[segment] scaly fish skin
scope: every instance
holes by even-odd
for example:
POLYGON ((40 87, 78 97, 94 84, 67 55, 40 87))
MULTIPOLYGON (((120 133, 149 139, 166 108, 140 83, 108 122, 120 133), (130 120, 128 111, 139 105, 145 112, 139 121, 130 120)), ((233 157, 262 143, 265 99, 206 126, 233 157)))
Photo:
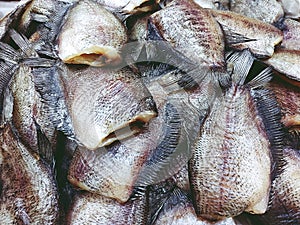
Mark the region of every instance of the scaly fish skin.
POLYGON ((56 185, 50 170, 38 156, 30 153, 29 149, 24 146, 16 136, 9 124, 8 123, 1 132, 0 139, 1 143, 0 147, 1 169, 1 184, 0 207, 0 219, 3 224, 56 224, 59 215, 58 202, 58 195, 56 185))
POLYGON ((93 66, 102 66, 106 64, 119 64, 122 59, 119 53, 121 49, 127 40, 127 36, 125 28, 119 19, 101 5, 91 0, 83 0, 85 1, 80 1, 73 7, 72 7, 68 13, 66 21, 62 27, 61 31, 58 38, 58 52, 60 59, 69 64, 85 64, 93 66))

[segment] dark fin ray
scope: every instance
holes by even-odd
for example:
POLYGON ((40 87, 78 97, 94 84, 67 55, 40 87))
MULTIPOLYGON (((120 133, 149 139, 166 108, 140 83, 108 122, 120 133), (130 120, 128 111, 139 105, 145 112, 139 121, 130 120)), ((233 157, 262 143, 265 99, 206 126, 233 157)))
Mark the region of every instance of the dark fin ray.
POLYGON ((283 160, 283 150, 284 132, 284 128, 281 122, 281 111, 279 107, 275 97, 271 91, 267 89, 258 88, 251 91, 251 94, 254 98, 259 116, 262 118, 269 141, 270 142, 271 152, 273 159, 272 178, 276 177, 277 174, 280 173, 285 164, 283 160))
POLYGON ((260 73, 247 83, 247 86, 251 87, 253 89, 260 87, 265 85, 272 80, 273 76, 271 67, 267 67, 267 68, 260 72, 260 73))
POLYGON ((12 47, 9 45, 5 43, 0 42, 0 59, 1 59, 9 63, 13 64, 17 64, 20 58, 20 54, 12 47))
POLYGON ((12 28, 9 32, 9 34, 17 46, 21 49, 22 53, 27 57, 37 56, 37 54, 33 49, 28 39, 24 36, 13 29, 12 28))
POLYGON ((221 26, 224 31, 224 32, 226 35, 226 41, 229 45, 232 44, 236 44, 248 42, 255 41, 257 41, 257 39, 251 39, 244 36, 231 30, 231 29, 223 24, 222 26, 221 26))
POLYGON ((136 186, 146 186, 152 184, 158 183, 167 179, 177 172, 181 168, 175 168, 181 165, 185 161, 184 156, 185 158, 186 143, 180 143, 180 136, 182 131, 181 127, 182 123, 179 113, 174 106, 167 102, 165 109, 165 115, 164 115, 166 123, 165 128, 163 135, 163 139, 147 160, 144 166, 136 183, 136 186))
POLYGON ((248 51, 247 49, 242 51, 232 52, 227 53, 226 57, 228 65, 233 67, 232 76, 232 81, 238 85, 240 86, 245 84, 245 81, 251 68, 254 61, 254 58, 249 50, 248 51))

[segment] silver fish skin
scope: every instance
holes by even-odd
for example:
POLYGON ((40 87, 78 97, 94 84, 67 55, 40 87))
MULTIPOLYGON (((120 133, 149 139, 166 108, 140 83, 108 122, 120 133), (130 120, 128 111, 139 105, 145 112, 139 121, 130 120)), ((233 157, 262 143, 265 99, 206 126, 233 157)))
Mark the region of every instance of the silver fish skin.
POLYGON ((73 64, 85 64, 93 66, 102 66, 106 64, 113 64, 115 65, 120 63, 122 59, 119 53, 124 44, 126 43, 127 39, 126 29, 119 19, 101 5, 91 0, 78 1, 69 11, 65 22, 58 37, 58 54, 60 58, 64 63, 73 64))
POLYGON ((221 26, 225 34, 225 38, 227 43, 231 47, 236 49, 241 50, 249 48, 250 50, 255 56, 264 58, 265 57, 271 57, 274 52, 274 47, 278 44, 283 40, 283 35, 282 31, 271 25, 263 22, 259 20, 246 17, 236 13, 228 11, 214 10, 210 10, 211 13, 221 26))
POLYGON ((137 74, 133 73, 128 67, 118 70, 105 69, 97 67, 70 67, 63 67, 62 80, 63 85, 69 112, 76 137, 82 145, 89 149, 94 150, 100 147, 106 146, 117 140, 121 140, 131 136, 136 133, 140 132, 142 126, 150 121, 154 117, 156 117, 157 113, 155 103, 151 95, 147 89, 142 83, 137 74))
POLYGON ((272 24, 276 22, 284 16, 284 12, 282 7, 280 3, 278 1, 274 0, 259 1, 247 0, 233 0, 231 1, 230 2, 230 11, 232 11, 245 16, 248 17, 252 18, 257 19, 266 23, 272 24))
POLYGON ((146 211, 147 203, 146 196, 142 196, 128 202, 124 204, 121 204, 114 200, 109 198, 104 197, 100 195, 85 192, 75 196, 74 202, 71 207, 69 212, 67 225, 79 225, 83 224, 96 225, 100 224, 129 225, 146 225, 146 211))
POLYGON ((293 85, 288 83, 289 82, 282 80, 284 79, 277 78, 273 79, 269 86, 269 87, 272 91, 274 94, 281 109, 282 115, 281 121, 284 125, 285 126, 291 129, 295 128, 296 129, 300 124, 300 92, 299 87, 293 85))
POLYGON ((153 224, 154 225, 210 225, 237 225, 232 218, 228 218, 221 221, 215 222, 210 222, 205 220, 201 218, 198 218, 196 214, 191 200, 189 196, 183 191, 177 188, 175 188, 170 195, 167 200, 164 201, 164 204, 161 209, 157 218, 153 224))
POLYGON ((115 199, 119 202, 126 202, 132 194, 134 188, 139 175, 147 158, 148 158, 151 152, 155 149, 161 138, 164 124, 161 117, 157 117, 150 122, 148 128, 143 132, 135 136, 114 144, 110 146, 92 151, 86 149, 78 148, 74 155, 69 168, 68 179, 72 184, 79 188, 111 198, 115 199))
POLYGON ((219 25, 211 15, 210 13, 191 0, 185 0, 183 1, 173 1, 164 8, 150 16, 150 22, 157 30, 159 34, 165 41, 169 42, 174 49, 182 54, 198 65, 203 65, 209 68, 224 68, 224 51, 225 45, 222 31, 219 25))
POLYGON ((0 154, 1 187, 0 206, 0 219, 3 224, 56 224, 59 215, 58 202, 58 195, 56 185, 49 167, 37 156, 30 153, 29 149, 26 148, 15 135, 10 125, 8 123, 1 132, 0 141, 1 139, 0 154))
POLYGON ((292 81, 299 83, 300 79, 300 50, 292 50, 278 49, 270 59, 264 60, 265 63, 271 66, 277 71, 285 76, 292 81))
POLYGON ((285 161, 285 165, 281 168, 279 173, 276 177, 272 184, 271 194, 270 205, 267 212, 262 216, 262 220, 265 224, 269 225, 273 224, 284 225, 292 225, 300 223, 300 192, 299 194, 300 186, 300 176, 299 169, 300 161, 299 150, 292 147, 286 146, 283 152, 283 160, 285 161))
MULTIPOLYGON (((200 217, 210 220, 218 220, 239 215, 244 211, 256 214, 262 214, 267 210, 271 180, 271 147, 266 128, 260 116, 255 102, 251 92, 251 86, 243 86, 244 82, 253 62, 252 55, 248 52, 243 52, 236 57, 239 61, 229 60, 228 64, 234 62, 234 72, 232 75, 232 82, 221 96, 216 99, 200 131, 199 137, 196 141, 189 164, 189 174, 192 194, 194 197, 196 213, 200 217)), ((260 85, 270 79, 269 75, 262 73, 259 79, 251 81, 253 86, 260 85)))
POLYGON ((279 47, 290 50, 300 50, 300 39, 299 35, 300 31, 300 22, 296 21, 292 19, 285 19, 284 23, 283 24, 284 28, 283 29, 283 40, 279 47))
POLYGON ((300 1, 298 0, 279 0, 283 8, 285 15, 286 18, 290 18, 299 19, 300 17, 300 1))
POLYGON ((125 0, 127 1, 119 0, 115 1, 105 0, 96 0, 96 1, 113 10, 117 10, 122 12, 122 13, 130 15, 133 14, 137 14, 149 12, 154 10, 158 8, 158 2, 159 4, 160 0, 125 0))

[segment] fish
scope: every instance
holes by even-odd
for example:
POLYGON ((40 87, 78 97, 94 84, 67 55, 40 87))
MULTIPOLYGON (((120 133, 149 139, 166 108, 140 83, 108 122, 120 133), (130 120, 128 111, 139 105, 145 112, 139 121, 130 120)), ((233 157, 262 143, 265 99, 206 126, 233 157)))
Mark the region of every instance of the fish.
POLYGON ((280 147, 282 136, 280 121, 280 111, 275 100, 271 98, 269 93, 262 88, 271 80, 270 68, 265 69, 245 85, 245 80, 255 59, 247 49, 243 51, 227 55, 227 63, 231 69, 231 78, 227 79, 229 83, 225 86, 225 81, 221 82, 224 87, 223 94, 215 99, 214 103, 200 130, 200 133, 192 149, 192 156, 189 162, 189 173, 191 189, 195 208, 197 215, 208 220, 218 220, 239 215, 244 211, 254 214, 262 214, 267 210, 273 165, 272 160, 280 154, 280 147))
POLYGON ((195 65, 203 65, 209 68, 218 69, 224 69, 225 64, 224 55, 224 51, 225 45, 222 31, 219 25, 207 10, 204 9, 194 2, 189 0, 182 1, 173 1, 160 11, 156 12, 150 16, 149 21, 153 28, 163 41, 167 41, 173 48, 191 60, 195 65))
POLYGON ((290 84, 282 79, 279 78, 279 77, 275 77, 269 85, 269 87, 272 91, 274 94, 281 109, 282 115, 281 121, 284 125, 286 127, 290 129, 296 128, 296 127, 300 125, 300 92, 299 87, 290 84))
POLYGON ((283 40, 281 44, 280 43, 280 48, 291 50, 300 50, 300 45, 299 43, 300 39, 298 35, 300 31, 300 22, 290 19, 285 19, 282 26, 283 26, 283 40))
POLYGON ((147 89, 142 83, 137 74, 133 72, 127 67, 115 70, 108 68, 90 67, 80 66, 78 67, 74 66, 62 66, 61 76, 67 107, 69 113, 76 138, 81 144, 88 149, 93 150, 110 144, 117 140, 121 140, 131 136, 141 131, 144 125, 148 123, 151 119, 157 116, 157 110, 153 98, 147 89))
POLYGON ((206 1, 208 0, 194 0, 194 2, 201 6, 203 8, 207 8, 223 10, 229 10, 229 7, 231 3, 231 1, 227 0, 218 1, 214 0, 206 1))
POLYGON ((100 4, 91 0, 84 0, 76 3, 75 6, 71 7, 66 16, 66 20, 62 26, 61 31, 58 36, 57 41, 58 56, 64 63, 71 64, 84 64, 92 66, 100 67, 108 64, 115 65, 119 64, 122 60, 120 53, 122 47, 127 41, 126 29, 120 20, 100 4), (86 18, 83 21, 82 18, 86 18))
POLYGON ((299 153, 299 137, 295 136, 291 138, 294 143, 287 144, 284 148, 283 153, 282 160, 284 161, 284 165, 277 172, 276 178, 273 180, 272 184, 270 204, 268 211, 264 215, 259 217, 264 224, 269 225, 274 224, 283 225, 287 225, 298 224, 300 221, 300 215, 299 182, 300 178, 299 167, 299 162, 300 158, 299 153))
POLYGON ((286 18, 290 18, 299 19, 300 17, 300 4, 299 0, 287 1, 289 0, 279 0, 283 8, 285 15, 286 18))
POLYGON ((29 149, 25 147, 16 135, 13 130, 14 129, 10 123, 7 123, 1 131, 0 140, 1 140, 0 151, 1 161, 0 165, 1 177, 0 213, 0 219, 2 223, 7 224, 56 224, 59 216, 58 199, 58 194, 56 185, 51 170, 48 166, 37 154, 33 154, 29 149))
POLYGON ((213 16, 218 22, 221 26, 225 35, 226 43, 231 47, 235 49, 241 50, 249 48, 252 53, 257 57, 261 58, 270 57, 274 54, 274 47, 280 43, 283 39, 283 32, 276 27, 256 19, 254 19, 229 11, 214 10, 210 9, 205 9, 210 11, 213 16))
POLYGON ((163 203, 158 213, 156 220, 151 224, 156 225, 175 225, 184 224, 207 225, 237 225, 232 218, 227 218, 221 221, 214 222, 210 222, 205 220, 201 218, 198 218, 196 214, 192 203, 191 196, 177 187, 175 187, 168 195, 163 201, 163 203))
POLYGON ((282 7, 280 3, 278 1, 274 0, 261 1, 245 0, 233 0, 235 1, 230 1, 230 11, 240 14, 247 17, 257 19, 265 23, 273 24, 280 20, 284 16, 284 12, 282 7))
POLYGON ((108 7, 109 9, 121 11, 124 14, 132 15, 135 14, 145 13, 150 12, 156 9, 158 9, 158 3, 162 2, 159 0, 128 0, 124 1, 120 0, 116 1, 102 0, 98 0, 96 1, 103 5, 108 7))
POLYGON ((281 74, 282 74, 286 77, 292 82, 299 83, 300 79, 299 75, 300 73, 300 63, 299 65, 300 59, 300 50, 294 50, 278 49, 273 55, 271 58, 264 60, 266 64, 271 66, 277 71, 281 74))
POLYGON ((122 225, 126 224, 135 225, 146 225, 147 211, 146 213, 147 202, 147 198, 145 194, 137 197, 129 201, 124 204, 121 204, 114 200, 109 198, 104 197, 100 195, 94 194, 87 192, 82 192, 77 195, 74 199, 74 201, 69 211, 67 225, 88 224, 109 224, 122 225))

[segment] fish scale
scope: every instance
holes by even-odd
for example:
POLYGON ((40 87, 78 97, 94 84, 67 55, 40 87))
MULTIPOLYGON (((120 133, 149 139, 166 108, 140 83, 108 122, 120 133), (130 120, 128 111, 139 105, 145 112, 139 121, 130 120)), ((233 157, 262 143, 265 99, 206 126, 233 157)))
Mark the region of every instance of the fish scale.
POLYGON ((297 48, 299 15, 298 1, 249 1, 137 0, 118 1, 94 0, 28 0, 0 20, 0 177, 0 223, 5 224, 166 224, 233 225, 298 224, 300 210, 297 166, 299 145, 298 104, 299 95, 298 62, 299 52, 297 48), (65 58, 72 50, 72 60, 65 58))

